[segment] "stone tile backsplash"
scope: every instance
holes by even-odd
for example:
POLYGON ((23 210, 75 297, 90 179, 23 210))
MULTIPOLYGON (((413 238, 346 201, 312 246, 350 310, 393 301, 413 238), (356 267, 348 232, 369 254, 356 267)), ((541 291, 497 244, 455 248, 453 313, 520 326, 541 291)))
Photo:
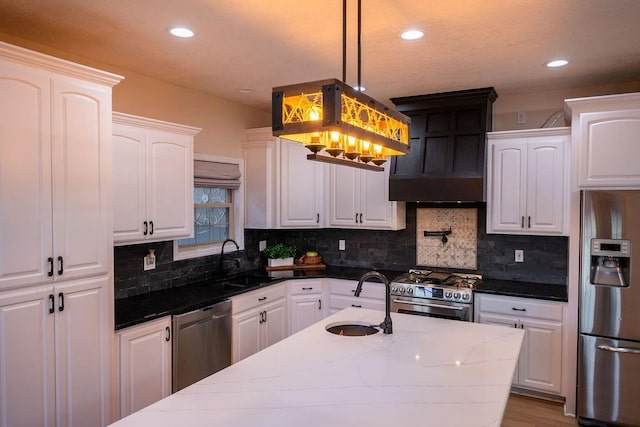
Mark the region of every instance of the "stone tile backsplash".
POLYGON ((456 269, 477 270, 477 208, 418 208, 416 216, 417 223, 416 232, 416 260, 418 265, 423 266, 438 267, 456 269), (446 243, 441 236, 425 236, 424 232, 448 231, 450 228, 451 234, 445 235, 446 243))

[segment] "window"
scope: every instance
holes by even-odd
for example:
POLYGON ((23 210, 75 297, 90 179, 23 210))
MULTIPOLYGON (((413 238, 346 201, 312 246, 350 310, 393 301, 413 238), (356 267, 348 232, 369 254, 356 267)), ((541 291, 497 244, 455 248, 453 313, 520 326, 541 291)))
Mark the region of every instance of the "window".
POLYGON ((193 193, 194 215, 194 237, 174 241, 174 260, 198 257, 219 253, 222 243, 229 238, 234 239, 242 250, 243 246, 243 238, 240 181, 240 159, 223 158, 196 154, 194 164, 194 189, 193 193))
POLYGON ((208 187, 202 187, 196 186, 194 189, 194 237, 180 240, 177 242, 179 247, 217 243, 221 243, 228 238, 234 238, 233 227, 233 198, 232 191, 226 188, 208 187))

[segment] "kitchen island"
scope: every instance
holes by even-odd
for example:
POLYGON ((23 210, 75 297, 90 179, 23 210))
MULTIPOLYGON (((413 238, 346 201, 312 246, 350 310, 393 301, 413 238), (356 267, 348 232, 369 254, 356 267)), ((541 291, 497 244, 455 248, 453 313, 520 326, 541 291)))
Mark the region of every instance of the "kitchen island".
POLYGON ((394 333, 387 336, 380 332, 366 337, 352 337, 330 334, 324 329, 327 325, 345 321, 368 324, 379 324, 385 316, 382 312, 349 307, 239 362, 113 424, 118 427, 197 426, 305 426, 474 426, 500 426, 524 334, 520 329, 392 313, 394 333))

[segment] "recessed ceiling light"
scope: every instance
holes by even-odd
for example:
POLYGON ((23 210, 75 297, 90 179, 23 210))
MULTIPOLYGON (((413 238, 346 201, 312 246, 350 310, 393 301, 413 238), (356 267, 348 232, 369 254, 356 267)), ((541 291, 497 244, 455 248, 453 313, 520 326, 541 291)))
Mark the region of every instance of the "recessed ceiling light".
POLYGON ((191 30, 187 28, 183 27, 173 27, 169 29, 169 31, 173 36, 181 38, 189 38, 194 36, 194 32, 191 30))
POLYGON ((250 88, 238 88, 237 91, 238 93, 243 94, 250 94, 254 92, 254 89, 250 88))
POLYGON ((366 89, 365 87, 359 86, 354 86, 353 89, 360 92, 364 92, 366 89))
POLYGON ((560 67, 564 66, 568 64, 568 61, 563 59, 556 59, 558 60, 553 60, 546 63, 546 66, 550 68, 560 67))
POLYGON ((414 40, 422 38, 424 35, 423 31, 413 29, 415 30, 408 30, 404 32, 401 34, 401 38, 405 40, 414 40))

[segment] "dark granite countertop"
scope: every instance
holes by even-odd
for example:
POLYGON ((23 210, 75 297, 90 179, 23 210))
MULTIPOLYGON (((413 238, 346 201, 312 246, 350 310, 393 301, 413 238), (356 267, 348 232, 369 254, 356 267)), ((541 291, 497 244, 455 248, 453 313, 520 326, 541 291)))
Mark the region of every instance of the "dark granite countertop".
MULTIPOLYGON (((370 269, 339 267, 328 267, 323 270, 305 270, 285 271, 289 274, 275 274, 272 278, 263 270, 247 272, 221 280, 197 283, 115 300, 115 329, 117 330, 169 315, 179 314, 198 309, 217 303, 236 295, 286 280, 304 278, 333 278, 353 280, 357 280, 370 269), (231 282, 242 282, 245 277, 249 277, 248 283, 240 285, 231 282)), ((402 271, 379 270, 391 280, 403 273, 402 271)), ((280 271, 274 273, 284 273, 280 271)))
POLYGON ((529 298, 567 302, 568 300, 566 285, 536 283, 507 280, 489 279, 483 279, 481 283, 474 288, 474 292, 479 293, 484 293, 529 298))
MULTIPOLYGON (((252 271, 220 280, 197 283, 115 300, 115 329, 118 330, 168 315, 179 314, 198 309, 217 303, 236 295, 290 279, 313 278, 330 278, 356 280, 371 269, 329 266, 323 270, 308 270, 282 271, 274 272, 271 277, 263 270, 252 271), (239 285, 243 280, 247 280, 244 284, 239 285)), ((547 300, 567 301, 567 286, 492 279, 485 279, 473 290, 477 292, 547 300)), ((377 270, 392 280, 405 272, 390 270, 377 270)))

